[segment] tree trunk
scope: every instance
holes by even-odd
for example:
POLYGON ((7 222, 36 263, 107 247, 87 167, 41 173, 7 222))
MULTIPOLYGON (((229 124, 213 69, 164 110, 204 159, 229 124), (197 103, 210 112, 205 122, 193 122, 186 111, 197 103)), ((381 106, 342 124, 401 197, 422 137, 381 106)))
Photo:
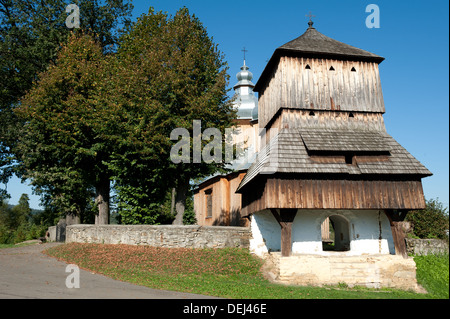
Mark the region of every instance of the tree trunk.
POLYGON ((98 207, 98 214, 95 218, 95 225, 105 225, 109 224, 109 209, 110 187, 110 181, 108 176, 101 176, 99 181, 96 187, 96 197, 95 201, 98 207))
POLYGON ((175 202, 176 188, 172 188, 171 201, 171 208, 170 212, 172 216, 174 214, 175 206, 175 202))
POLYGON ((71 214, 66 214, 65 218, 66 222, 67 225, 71 225, 80 224, 81 222, 80 216, 80 212, 76 211, 78 212, 71 214))
POLYGON ((189 178, 185 178, 181 177, 178 182, 175 199, 175 205, 176 217, 174 221, 173 220, 173 225, 183 225, 183 217, 186 205, 186 201, 187 195, 189 188, 189 178))

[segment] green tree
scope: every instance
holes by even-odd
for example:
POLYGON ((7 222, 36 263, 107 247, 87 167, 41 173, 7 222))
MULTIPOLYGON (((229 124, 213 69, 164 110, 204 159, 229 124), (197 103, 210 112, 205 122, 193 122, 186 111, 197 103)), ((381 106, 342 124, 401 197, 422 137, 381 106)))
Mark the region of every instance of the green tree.
MULTIPOLYGON (((170 151, 175 142, 170 140, 171 131, 176 128, 184 128, 191 132, 191 147, 192 143, 193 120, 201 120, 203 129, 211 127, 219 129, 224 137, 225 128, 232 126, 236 115, 227 96, 227 65, 222 54, 207 33, 206 29, 196 17, 190 14, 187 8, 182 8, 172 17, 160 12, 156 13, 151 8, 148 14, 144 14, 130 27, 122 38, 118 51, 118 58, 132 76, 128 77, 129 84, 125 86, 128 91, 124 92, 141 116, 128 123, 136 130, 135 141, 139 146, 138 151, 129 153, 115 163, 115 173, 118 183, 118 194, 119 200, 125 196, 120 188, 123 184, 135 189, 127 192, 126 199, 142 207, 148 205, 139 198, 143 191, 156 189, 158 194, 166 194, 172 187, 176 187, 176 196, 175 205, 177 214, 174 223, 181 225, 189 189, 190 179, 208 175, 224 168, 224 163, 173 164, 170 159, 170 151), (126 174, 129 164, 139 167, 138 174, 126 174), (143 158, 137 154, 146 154, 143 158), (130 181, 129 176, 134 176, 130 181)), ((152 196, 145 198, 151 202, 152 196)))
POLYGON ((8 205, 6 201, 0 201, 0 225, 4 226, 9 229, 9 222, 10 210, 8 205))
POLYGON ((4 201, 0 206, 0 225, 3 227, 2 230, 3 233, 8 233, 11 235, 13 231, 17 229, 22 225, 27 226, 29 222, 31 215, 31 210, 29 206, 29 198, 27 194, 22 194, 19 200, 18 206, 9 207, 4 201))
POLYGON ((131 22, 130 18, 133 7, 131 0, 127 1, 121 0, 106 0, 102 1, 94 0, 67 0, 67 4, 72 3, 78 5, 80 12, 80 29, 85 31, 95 38, 102 48, 105 53, 111 53, 115 52, 119 37, 123 28, 127 27, 131 22))
POLYGON ((13 219, 11 224, 10 227, 14 229, 19 227, 19 226, 23 224, 27 224, 29 220, 31 217, 31 210, 29 206, 29 198, 27 194, 22 194, 17 205, 13 207, 11 211, 12 211, 13 219))
POLYGON ((103 55, 101 46, 88 35, 79 35, 73 34, 61 51, 55 64, 49 67, 47 71, 40 75, 40 80, 21 101, 21 105, 15 109, 16 114, 26 122, 17 146, 17 150, 23 171, 23 176, 32 180, 34 185, 49 193, 55 201, 60 196, 60 202, 68 213, 77 215, 86 203, 87 191, 91 187, 95 188, 97 205, 99 210, 97 224, 107 224, 109 215, 110 172, 105 162, 109 161, 110 154, 114 153, 114 137, 117 126, 115 106, 109 104, 111 93, 109 68, 114 58, 103 55))
POLYGON ((64 40, 67 29, 64 24, 64 0, 52 0, 33 2, 22 0, 1 0, 0 5, 0 183, 6 183, 13 172, 14 157, 12 151, 21 124, 12 111, 20 98, 30 88, 38 73, 44 70, 50 61, 56 57, 56 50, 64 40), (50 6, 52 10, 47 9, 46 5, 50 6))
POLYGON ((412 211, 407 214, 406 219, 407 221, 411 222, 413 229, 414 235, 424 239, 429 238, 447 239, 447 232, 449 228, 449 220, 448 209, 437 199, 430 199, 426 201, 426 208, 423 210, 412 211))
MULTIPOLYGON (((20 161, 15 152, 16 141, 25 119, 19 119, 13 110, 27 91, 31 89, 34 82, 38 80, 38 74, 46 70, 51 63, 56 61, 58 51, 67 40, 68 34, 84 30, 96 38, 102 47, 103 52, 109 53, 113 51, 120 33, 119 25, 129 25, 132 8, 131 1, 121 0, 106 0, 101 2, 96 0, 43 0, 39 1, 19 0, 0 0, 0 183, 6 183, 13 173, 20 175, 23 171, 15 169, 14 164, 20 161), (80 9, 80 15, 81 29, 67 29, 65 22, 68 15, 65 11, 67 4, 76 3, 80 9)), ((7 196, 6 191, 0 189, 0 198, 7 196)), ((64 193, 57 196, 68 195, 64 193)))

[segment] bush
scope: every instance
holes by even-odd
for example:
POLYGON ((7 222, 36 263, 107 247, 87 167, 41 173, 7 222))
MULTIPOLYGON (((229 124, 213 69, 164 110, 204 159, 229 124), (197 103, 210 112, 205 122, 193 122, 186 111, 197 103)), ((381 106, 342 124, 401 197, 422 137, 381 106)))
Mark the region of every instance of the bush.
POLYGON ((12 234, 10 230, 4 225, 0 224, 0 244, 9 244, 11 241, 12 234))
POLYGON ((44 236, 48 227, 43 225, 41 225, 31 224, 31 226, 29 228, 26 236, 27 240, 36 239, 37 239, 44 236))
POLYGON ((10 206, 5 203, 0 202, 0 244, 14 244, 28 240, 37 239, 44 236, 49 224, 45 223, 45 219, 53 216, 38 211, 32 214, 28 204, 28 197, 23 194, 20 199, 19 204, 15 206, 10 206))
POLYGON ((449 228, 449 216, 447 210, 443 205, 438 199, 431 199, 426 201, 426 208, 423 210, 413 211, 409 212, 406 218, 407 221, 411 222, 412 227, 413 229, 414 235, 422 239, 430 239, 434 238, 439 239, 447 239, 447 231, 449 228))
POLYGON ((27 224, 22 224, 13 232, 12 239, 12 240, 14 244, 22 242, 27 240, 28 226, 27 224))
POLYGON ((186 225, 196 225, 197 223, 195 212, 192 207, 185 210, 185 212, 183 216, 183 224, 186 225))

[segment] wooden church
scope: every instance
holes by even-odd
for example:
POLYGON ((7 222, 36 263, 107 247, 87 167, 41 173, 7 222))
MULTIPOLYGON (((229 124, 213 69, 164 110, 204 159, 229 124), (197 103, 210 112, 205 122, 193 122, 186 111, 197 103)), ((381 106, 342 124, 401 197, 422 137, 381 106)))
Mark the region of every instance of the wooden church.
MULTIPOLYGON (((433 174, 387 133, 383 119, 385 109, 378 66, 385 58, 329 38, 316 30, 311 19, 304 34, 276 49, 253 89, 258 94, 258 126, 261 131, 257 157, 249 167, 230 175, 234 181, 232 192, 236 189, 232 196, 240 195, 241 205, 234 203, 233 209, 239 211, 239 218, 249 219, 252 236, 249 249, 262 257, 279 252, 280 257, 276 263, 279 270, 278 276, 288 278, 289 282, 310 283, 334 283, 339 280, 371 286, 406 287, 410 288, 415 285, 415 263, 407 257, 402 223, 408 211, 426 208, 421 179, 433 174), (328 236, 328 224, 333 230, 333 244, 326 246, 322 240, 328 236), (344 256, 363 259, 347 260, 350 264, 333 267, 332 263, 342 263, 344 256), (336 269, 359 270, 354 273, 338 273, 336 269), (306 256, 319 256, 323 259, 310 259, 306 256)), ((208 201, 203 197, 197 207, 197 218, 202 225, 202 211, 208 210, 208 201)), ((205 192, 212 183, 207 182, 199 187, 198 193, 205 192)), ((215 180, 228 179, 226 175, 215 180)))
POLYGON ((281 259, 277 262, 281 273, 287 271, 290 282, 311 283, 333 283, 338 280, 375 286, 410 287, 415 284, 415 263, 407 257, 402 223, 408 211, 426 208, 421 179, 432 174, 386 132, 383 117, 385 112, 379 70, 383 57, 329 38, 316 30, 311 19, 304 34, 276 49, 253 89, 259 93, 258 106, 259 127, 263 129, 261 148, 255 161, 248 169, 236 191, 242 196, 240 215, 250 219, 252 232, 251 251, 260 255, 281 251, 281 259), (363 259, 346 266, 332 267, 332 262, 343 263, 343 259, 331 259, 337 256, 367 256, 380 259, 363 259), (324 221, 332 225, 334 240, 332 247, 326 247, 323 242, 324 221), (354 270, 361 264, 365 265, 355 273, 338 273, 336 269, 354 270), (322 256, 313 262, 304 256, 322 256), (304 257, 290 262, 295 255, 304 257), (400 271, 410 274, 403 279, 400 271), (327 256, 325 265, 323 256, 327 256))
POLYGON ((237 117, 232 137, 232 143, 243 150, 242 154, 227 166, 234 172, 227 174, 216 174, 205 179, 194 189, 194 209, 196 214, 197 224, 204 226, 249 226, 249 219, 241 216, 241 194, 236 193, 237 188, 245 175, 251 163, 255 160, 256 154, 259 150, 258 100, 253 91, 254 85, 252 81, 253 75, 246 64, 245 57, 246 50, 244 48, 244 63, 236 77, 238 81, 234 86, 235 94, 234 106, 237 112, 237 117))
POLYGON ((304 34, 276 49, 253 90, 259 93, 259 126, 265 129, 265 144, 236 191, 242 195, 242 216, 253 216, 252 227, 257 228, 262 237, 260 249, 268 251, 281 249, 282 256, 289 256, 293 253, 319 253, 323 251, 321 240, 321 223, 329 217, 335 231, 335 246, 337 250, 358 253, 392 253, 406 255, 403 233, 398 223, 403 220, 407 211, 426 208, 421 179, 432 174, 386 132, 383 117, 385 110, 378 66, 385 58, 337 41, 318 32, 310 20, 309 27, 304 34), (280 240, 268 229, 276 229, 273 224, 279 225, 280 240), (271 238, 264 238, 265 233, 271 238))

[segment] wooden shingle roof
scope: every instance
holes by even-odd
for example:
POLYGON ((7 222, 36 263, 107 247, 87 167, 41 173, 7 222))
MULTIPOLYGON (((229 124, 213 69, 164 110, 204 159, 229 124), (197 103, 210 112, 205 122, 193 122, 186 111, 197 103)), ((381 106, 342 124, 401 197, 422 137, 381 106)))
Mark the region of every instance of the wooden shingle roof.
POLYGON ((258 175, 281 173, 312 174, 336 174, 353 175, 358 174, 362 177, 370 175, 413 175, 423 177, 433 175, 430 171, 416 159, 388 134, 384 132, 368 132, 344 130, 307 130, 296 128, 290 128, 281 130, 265 147, 261 149, 256 160, 250 167, 237 190, 238 193, 258 175), (319 162, 314 159, 309 152, 308 145, 316 151, 354 152, 361 154, 365 152, 389 152, 385 160, 375 161, 366 160, 356 161, 355 165, 337 162, 319 162), (342 137, 346 143, 337 143, 337 147, 331 145, 330 141, 337 141, 342 137), (323 143, 318 143, 320 135, 323 137, 323 143), (307 143, 303 142, 306 136, 307 143))
POLYGON ((311 129, 306 131, 301 131, 300 135, 306 147, 310 151, 339 151, 343 152, 347 151, 360 152, 387 152, 391 149, 389 144, 381 137, 381 133, 377 131, 359 131, 355 135, 355 131, 347 130, 328 130, 324 129, 316 130, 311 129))
POLYGON ((313 27, 309 27, 304 34, 293 40, 279 47, 277 50, 292 51, 300 53, 307 53, 317 55, 335 56, 351 58, 359 60, 361 59, 374 61, 379 63, 384 60, 384 58, 373 53, 352 46, 333 39, 322 34, 313 27))

